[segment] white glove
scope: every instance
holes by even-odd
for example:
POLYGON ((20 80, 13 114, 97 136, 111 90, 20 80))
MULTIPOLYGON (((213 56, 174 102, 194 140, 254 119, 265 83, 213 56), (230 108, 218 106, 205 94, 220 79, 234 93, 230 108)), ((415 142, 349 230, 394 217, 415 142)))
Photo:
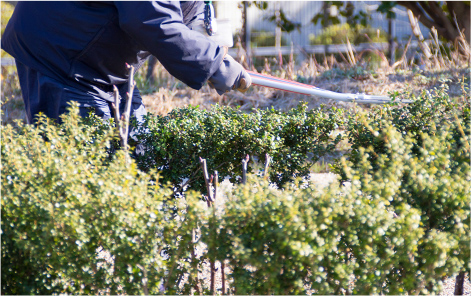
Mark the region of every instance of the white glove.
POLYGON ((229 55, 226 54, 219 68, 208 81, 208 84, 217 91, 218 94, 221 95, 232 90, 237 90, 241 92, 246 92, 250 86, 252 82, 251 78, 242 66, 229 55))

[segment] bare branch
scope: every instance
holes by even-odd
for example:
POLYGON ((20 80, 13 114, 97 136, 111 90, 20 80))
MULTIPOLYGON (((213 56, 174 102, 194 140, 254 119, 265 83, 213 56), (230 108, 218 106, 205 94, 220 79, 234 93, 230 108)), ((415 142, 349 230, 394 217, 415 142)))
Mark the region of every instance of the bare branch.
POLYGON ((134 67, 127 65, 129 72, 129 86, 126 100, 126 104, 125 109, 123 114, 120 114, 120 96, 117 87, 113 84, 114 99, 114 103, 112 103, 112 108, 113 106, 115 120, 119 133, 121 145, 124 149, 128 150, 129 123, 132 98, 135 85, 134 76, 134 67))
POLYGON ((134 76, 134 67, 129 65, 127 65, 129 72, 128 91, 127 93, 126 104, 123 116, 124 124, 121 129, 122 132, 123 146, 126 150, 128 147, 129 124, 130 116, 130 112, 133 94, 134 89, 135 85, 134 76))
POLYGON ((218 185, 218 171, 215 171, 214 174, 214 179, 213 183, 214 189, 214 193, 213 197, 214 201, 215 201, 217 197, 218 185))
MULTIPOLYGON (((399 1, 398 4, 407 8, 413 12, 413 13, 423 25, 430 29, 435 28, 440 36, 451 41, 453 41, 460 36, 459 32, 450 19, 436 1, 399 1)), ((446 4, 450 13, 458 11, 460 12, 460 17, 463 21, 463 25, 469 28, 469 8, 464 7, 463 1, 447 1, 446 4)))
MULTIPOLYGON (((438 24, 446 30, 444 31, 447 36, 444 36, 449 40, 453 40, 459 36, 458 30, 455 27, 451 21, 445 14, 444 12, 438 5, 435 1, 429 1, 428 4, 429 2, 428 8, 429 6, 431 14, 430 13, 431 18, 435 20, 438 24)), ((424 6, 425 6, 425 1, 424 3, 420 3, 424 6)))
POLYGON ((408 14, 412 30, 417 39, 418 39, 420 48, 422 49, 422 51, 427 59, 430 59, 432 56, 430 49, 426 43, 424 42, 424 38, 419 27, 417 18, 416 18, 411 10, 408 10, 408 14))
POLYGON ((112 105, 114 109, 114 112, 115 122, 118 126, 118 130, 119 128, 120 116, 119 112, 120 100, 119 92, 116 86, 114 85, 113 84, 114 100, 114 104, 112 105))
POLYGON ((214 293, 215 287, 214 288, 215 280, 215 262, 216 261, 212 260, 210 262, 210 276, 211 274, 210 283, 210 291, 211 295, 212 295, 216 294, 214 293))
POLYGON ((221 270, 222 286, 222 294, 224 295, 226 294, 225 281, 225 273, 224 268, 225 270, 225 265, 224 261, 225 260, 221 261, 221 270))
POLYGON ((148 284, 147 270, 142 266, 139 264, 137 264, 137 267, 143 272, 144 276, 142 280, 143 286, 143 291, 145 295, 149 295, 148 284))

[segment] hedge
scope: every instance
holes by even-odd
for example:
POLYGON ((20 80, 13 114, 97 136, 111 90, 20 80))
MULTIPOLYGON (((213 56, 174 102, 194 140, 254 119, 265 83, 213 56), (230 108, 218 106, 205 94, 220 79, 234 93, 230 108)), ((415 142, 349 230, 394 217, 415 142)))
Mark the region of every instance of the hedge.
POLYGON ((203 175, 198 161, 199 157, 206 158, 208 170, 217 170, 220 177, 230 177, 230 181, 235 184, 240 183, 242 174, 241 160, 250 154, 249 173, 263 173, 258 170, 263 169, 267 154, 270 156, 270 181, 280 187, 298 177, 307 178, 310 172, 309 168, 321 157, 335 150, 335 146, 340 141, 340 136, 334 137, 332 133, 343 124, 343 111, 339 109, 326 110, 322 108, 308 111, 306 104, 302 104, 297 108, 285 113, 273 109, 257 110, 249 114, 227 107, 216 106, 211 110, 200 110, 195 107, 176 109, 166 116, 149 116, 143 126, 140 141, 144 143, 146 148, 145 154, 136 159, 141 170, 160 169, 163 183, 169 182, 182 193, 184 184, 195 190, 202 191, 204 187, 203 175))
POLYGON ((440 293, 444 279, 467 269, 469 262, 469 231, 470 157, 469 108, 467 104, 456 104, 444 95, 441 99, 434 95, 425 98, 433 105, 433 111, 425 104, 421 113, 419 103, 406 107, 393 105, 371 110, 369 114, 352 114, 345 121, 342 111, 296 109, 287 114, 272 110, 243 114, 234 110, 218 107, 210 111, 201 111, 194 108, 179 109, 166 117, 149 118, 144 128, 150 132, 143 138, 148 152, 131 160, 124 150, 118 150, 113 124, 103 122, 92 116, 82 121, 76 108, 63 118, 63 124, 59 126, 43 117, 37 125, 2 126, 1 158, 2 208, 2 294, 170 294, 211 293, 211 287, 201 283, 202 272, 209 262, 223 262, 232 272, 226 274, 230 294, 304 294, 310 291, 319 294, 397 294, 440 293), (342 178, 325 189, 313 187, 300 188, 299 183, 308 172, 308 155, 313 162, 318 156, 333 150, 340 139, 331 134, 344 127, 354 150, 334 166, 342 178), (221 207, 209 207, 201 201, 203 180, 199 175, 197 157, 207 158, 209 166, 233 178, 234 186, 221 207), (256 175, 260 172, 252 165, 252 176, 247 184, 239 184, 240 161, 247 153, 262 162, 265 153, 273 157, 269 180, 256 175), (194 178, 190 190, 175 189, 185 178, 194 178), (354 125, 362 130, 362 137, 354 137, 354 125))

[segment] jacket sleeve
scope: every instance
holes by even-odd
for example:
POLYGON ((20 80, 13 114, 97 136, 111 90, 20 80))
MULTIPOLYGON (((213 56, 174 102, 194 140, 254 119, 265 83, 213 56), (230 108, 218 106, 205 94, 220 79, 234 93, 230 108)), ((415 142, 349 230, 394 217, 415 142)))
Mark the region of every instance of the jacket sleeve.
POLYGON ((179 2, 165 1, 116 1, 115 5, 118 11, 120 27, 146 50, 156 57, 167 70, 174 76, 189 86, 195 89, 200 89, 203 85, 216 71, 221 63, 224 55, 223 48, 196 31, 190 30, 183 22, 183 18, 179 2))

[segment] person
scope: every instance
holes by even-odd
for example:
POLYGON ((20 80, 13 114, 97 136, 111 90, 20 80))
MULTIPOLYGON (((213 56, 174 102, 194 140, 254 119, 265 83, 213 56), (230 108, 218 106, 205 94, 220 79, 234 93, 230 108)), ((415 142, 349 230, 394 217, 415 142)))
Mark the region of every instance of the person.
MULTIPOLYGON (((190 87, 199 90, 206 82, 220 94, 236 89, 243 92, 247 90, 251 83, 250 77, 241 65, 227 54, 227 47, 220 46, 202 34, 191 29, 193 24, 204 15, 204 2, 138 1, 92 2, 53 1, 49 2, 37 1, 19 1, 1 39, 1 47, 15 58, 21 88, 28 122, 34 124, 36 115, 41 113, 60 122, 60 115, 65 113, 70 101, 78 102, 81 116, 87 116, 92 108, 98 116, 104 119, 113 118, 113 85, 118 88, 121 98, 120 109, 123 113, 129 80, 128 64, 138 69, 150 55, 155 56, 169 73, 190 87)), ((138 89, 135 87, 132 99, 131 116, 142 122, 146 112, 138 89)))

